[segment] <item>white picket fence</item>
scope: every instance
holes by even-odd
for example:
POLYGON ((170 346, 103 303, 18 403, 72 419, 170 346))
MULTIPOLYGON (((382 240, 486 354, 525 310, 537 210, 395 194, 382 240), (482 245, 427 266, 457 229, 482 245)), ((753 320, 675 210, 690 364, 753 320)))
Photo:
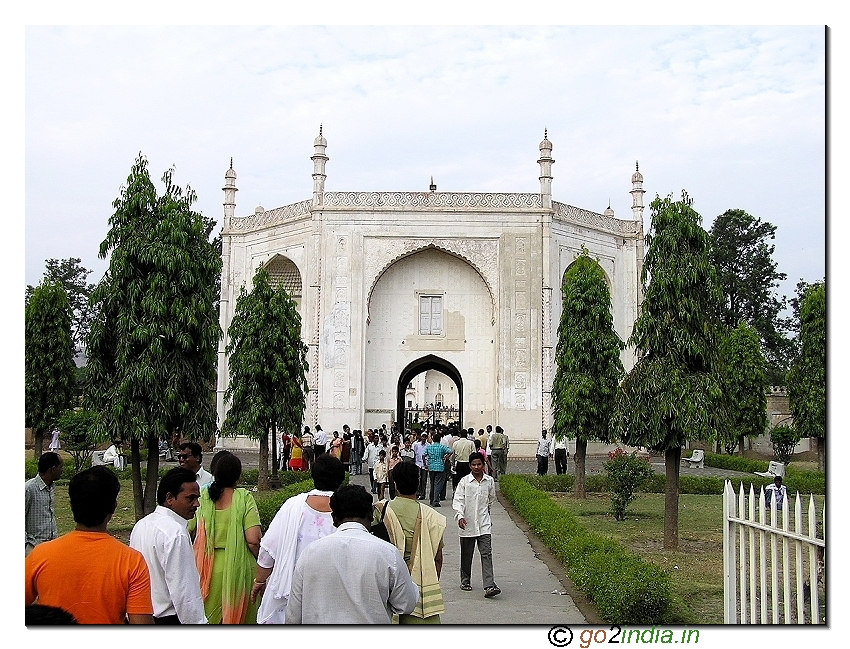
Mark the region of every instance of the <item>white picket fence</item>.
POLYGON ((807 510, 804 517, 803 500, 798 492, 793 500, 793 519, 790 493, 778 512, 774 499, 766 506, 763 487, 756 497, 752 484, 747 495, 742 484, 737 495, 728 479, 725 483, 723 503, 724 517, 723 535, 724 579, 724 624, 825 624, 820 592, 825 592, 825 506, 820 510, 821 517, 819 526, 814 496, 810 495, 807 510))

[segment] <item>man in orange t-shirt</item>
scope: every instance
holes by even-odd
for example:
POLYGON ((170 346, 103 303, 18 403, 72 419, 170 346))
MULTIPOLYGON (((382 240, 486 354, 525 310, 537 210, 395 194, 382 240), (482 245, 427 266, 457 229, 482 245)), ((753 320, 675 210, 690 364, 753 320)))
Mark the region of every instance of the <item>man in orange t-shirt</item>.
POLYGON ((120 484, 114 472, 106 466, 95 466, 74 476, 69 483, 69 497, 76 525, 75 530, 57 539, 36 546, 25 561, 25 605, 38 604, 57 607, 69 611, 80 624, 123 624, 126 618, 130 624, 154 624, 149 572, 143 556, 107 533, 107 525, 115 511, 120 484))

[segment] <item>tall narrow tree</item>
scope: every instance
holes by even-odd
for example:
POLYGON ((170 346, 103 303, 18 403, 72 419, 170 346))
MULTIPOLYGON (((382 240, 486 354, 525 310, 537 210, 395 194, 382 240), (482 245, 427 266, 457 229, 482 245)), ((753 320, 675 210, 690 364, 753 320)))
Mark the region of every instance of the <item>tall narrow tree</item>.
POLYGON ((274 439, 279 431, 299 432, 306 403, 307 383, 307 347, 301 338, 301 319, 294 301, 283 287, 273 289, 268 271, 261 267, 254 276, 252 290, 248 292, 242 287, 228 332, 229 342, 226 349, 229 371, 229 384, 224 398, 230 406, 221 430, 224 436, 247 435, 260 441, 260 489, 268 489, 269 434, 274 439))
POLYGON ((54 428, 61 413, 72 405, 75 388, 75 378, 74 349, 72 340, 70 311, 65 290, 60 284, 46 280, 34 289, 25 307, 25 424, 34 431, 34 458, 38 459, 43 451, 44 432, 54 428))
POLYGON ((826 298, 825 283, 820 282, 809 285, 805 290, 800 306, 800 353, 793 363, 788 376, 788 386, 791 409, 795 426, 801 437, 817 438, 818 444, 818 469, 825 471, 826 423, 826 298))
POLYGON ((743 455, 746 438, 754 438, 764 434, 768 427, 766 386, 767 378, 760 337, 756 329, 742 320, 737 327, 727 332, 723 339, 721 349, 724 361, 724 383, 729 402, 731 424, 729 428, 719 431, 719 436, 725 444, 727 452, 732 453, 737 445, 743 455))
POLYGON ((563 302, 556 351, 556 372, 552 392, 553 422, 552 435, 557 439, 575 439, 575 495, 585 499, 585 463, 587 444, 589 440, 612 441, 610 419, 619 383, 624 373, 620 353, 624 345, 613 327, 610 293, 602 267, 584 250, 565 273, 562 285, 563 302))
POLYGON ((711 439, 728 424, 728 410, 721 380, 719 346, 722 328, 718 315, 721 294, 717 286, 715 272, 708 255, 709 235, 701 226, 699 214, 690 207, 692 202, 684 191, 681 201, 658 197, 650 204, 652 217, 651 232, 646 236, 647 250, 643 272, 644 300, 629 342, 637 348, 639 359, 621 384, 613 418, 615 428, 625 443, 664 452, 666 477, 664 548, 678 548, 678 499, 681 450, 687 439, 711 439))
MULTIPOLYGON (((83 267, 81 259, 77 258, 71 258, 59 260, 51 258, 45 261, 45 280, 62 285, 66 292, 71 314, 71 330, 74 347, 77 352, 81 351, 93 317, 89 300, 95 285, 87 281, 88 276, 92 271, 83 267)), ((34 286, 28 285, 26 289, 26 301, 28 302, 34 290, 34 286)))
POLYGON ((109 231, 100 248, 101 259, 111 254, 109 268, 91 297, 97 313, 87 340, 88 355, 87 396, 91 408, 99 414, 96 429, 101 438, 121 435, 130 439, 136 518, 140 518, 155 508, 159 458, 158 439, 170 439, 175 430, 192 439, 208 439, 214 434, 216 418, 214 398, 218 339, 221 331, 214 306, 216 280, 221 270, 221 260, 208 239, 208 228, 200 214, 191 210, 197 196, 188 186, 185 191, 173 183, 173 169, 163 174, 164 194, 159 197, 149 175, 147 161, 140 153, 115 203, 109 231), (147 445, 147 479, 142 488, 140 443, 147 445))
POLYGON ((786 274, 779 272, 773 258, 776 227, 740 209, 731 209, 716 217, 710 231, 711 240, 710 257, 715 267, 723 297, 721 305, 721 319, 728 328, 735 328, 742 319, 755 328, 759 335, 767 365, 766 369, 768 380, 775 385, 783 383, 790 359, 792 342, 784 335, 788 323, 778 316, 785 306, 785 299, 778 296, 776 292, 780 281, 786 279, 786 274))

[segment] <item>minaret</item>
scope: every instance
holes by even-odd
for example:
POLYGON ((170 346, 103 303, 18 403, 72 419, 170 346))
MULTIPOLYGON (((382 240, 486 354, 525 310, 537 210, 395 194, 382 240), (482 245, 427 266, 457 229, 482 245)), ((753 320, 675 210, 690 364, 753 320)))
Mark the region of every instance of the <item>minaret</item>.
POLYGON ((233 161, 231 157, 230 163, 230 167, 225 174, 225 185, 222 189, 225 195, 225 199, 223 204, 224 208, 224 218, 223 229, 229 231, 231 220, 235 213, 236 203, 235 197, 238 190, 235 184, 237 175, 233 168, 233 161))
POLYGON ((314 155, 310 157, 314 164, 313 175, 313 204, 320 207, 323 203, 324 186, 326 178, 325 171, 325 165, 328 160, 325 150, 327 145, 327 141, 322 134, 322 127, 320 124, 319 134, 314 141, 314 155))
POLYGON ((552 209, 551 183, 553 178, 552 173, 552 165, 555 161, 551 156, 552 144, 548 139, 548 130, 544 128, 544 138, 539 145, 540 155, 538 162, 540 166, 540 190, 543 209, 552 209))
POLYGON ((632 208, 634 220, 639 221, 643 224, 643 214, 644 210, 643 195, 646 191, 642 189, 643 177, 639 170, 638 161, 636 161, 636 170, 632 177, 633 188, 630 192, 633 197, 633 203, 632 208))

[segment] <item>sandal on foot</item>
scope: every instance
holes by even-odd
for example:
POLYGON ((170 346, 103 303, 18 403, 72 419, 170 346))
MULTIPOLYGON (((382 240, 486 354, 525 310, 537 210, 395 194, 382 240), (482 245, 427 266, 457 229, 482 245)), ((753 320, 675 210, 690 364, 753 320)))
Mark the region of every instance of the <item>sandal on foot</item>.
POLYGON ((471 585, 467 584, 462 584, 460 588, 464 591, 471 591, 472 589, 471 585))
POLYGON ((501 590, 496 586, 490 588, 485 590, 485 598, 491 598, 496 596, 500 594, 501 590))

